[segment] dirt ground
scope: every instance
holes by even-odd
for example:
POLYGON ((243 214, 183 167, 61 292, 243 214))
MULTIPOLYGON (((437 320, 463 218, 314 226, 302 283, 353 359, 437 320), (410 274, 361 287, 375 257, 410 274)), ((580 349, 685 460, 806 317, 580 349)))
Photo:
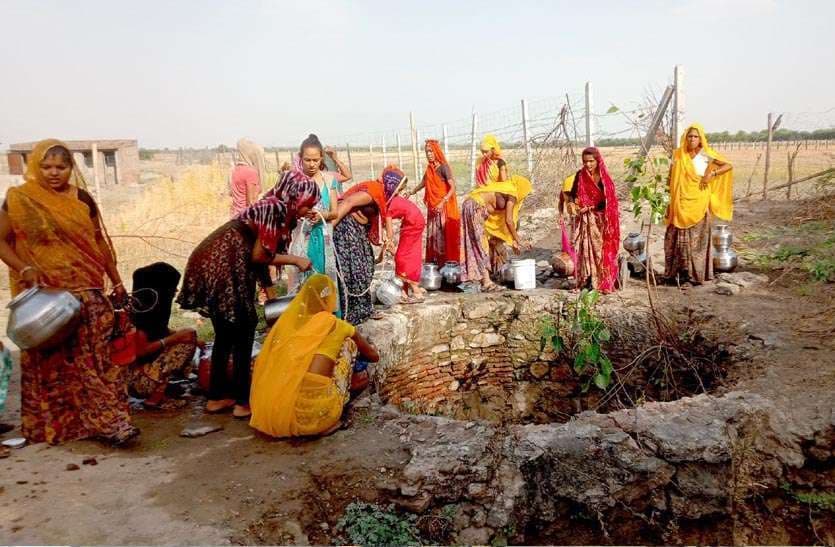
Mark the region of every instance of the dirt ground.
MULTIPOLYGON (((396 475, 408 458, 397 437, 379 426, 392 416, 353 408, 349 426, 326 438, 313 440, 274 441, 256 434, 247 424, 225 416, 205 416, 202 412, 203 399, 195 399, 188 411, 140 412, 134 416, 143 433, 138 446, 117 451, 93 442, 77 442, 55 447, 38 444, 11 451, 10 457, 0 460, 0 544, 122 544, 325 543, 334 541, 333 529, 345 505, 354 499, 375 500, 380 479, 396 475), (178 436, 184 426, 219 422, 225 429, 194 440, 178 436), (82 462, 94 457, 96 465, 82 462)), ((815 283, 809 291, 796 290, 808 281, 767 270, 772 286, 746 288, 733 297, 714 294, 714 284, 682 291, 675 287, 658 288, 660 303, 691 306, 697 313, 736 323, 754 348, 749 359, 732 368, 724 389, 744 389, 773 399, 802 422, 832 411, 835 388, 835 342, 832 337, 834 284, 815 283)), ((774 225, 790 224, 805 204, 781 202, 741 204, 733 227, 741 248, 746 235, 774 225)), ((8 406, 0 421, 19 423, 19 379, 16 371, 8 406)), ((645 288, 635 280, 626 291, 609 298, 643 299, 645 288)), ((541 253, 555 246, 556 236, 552 234, 537 245, 541 253)), ((659 264, 660 241, 651 249, 659 264)), ((2 437, 19 436, 19 429, 2 437)))

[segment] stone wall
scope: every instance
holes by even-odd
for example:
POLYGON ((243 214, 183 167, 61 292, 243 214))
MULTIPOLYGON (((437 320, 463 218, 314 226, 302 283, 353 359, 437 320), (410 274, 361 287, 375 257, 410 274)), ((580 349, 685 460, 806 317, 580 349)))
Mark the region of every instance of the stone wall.
MULTIPOLYGON (((439 414, 460 419, 484 418, 494 421, 520 421, 542 423, 567 420, 572 414, 597 407, 603 393, 593 388, 584 393, 578 375, 573 371, 570 356, 541 351, 540 339, 543 319, 560 313, 567 299, 576 297, 568 292, 542 289, 522 292, 510 291, 496 295, 435 295, 425 304, 398 307, 386 313, 383 319, 366 323, 360 329, 381 351, 381 362, 371 371, 374 384, 382 399, 413 413, 439 414)), ((652 335, 646 308, 610 298, 598 305, 598 311, 610 326, 613 336, 606 349, 614 363, 628 363, 647 346, 648 336, 652 335)), ((641 370, 627 378, 632 385, 646 384, 648 371, 641 370)))

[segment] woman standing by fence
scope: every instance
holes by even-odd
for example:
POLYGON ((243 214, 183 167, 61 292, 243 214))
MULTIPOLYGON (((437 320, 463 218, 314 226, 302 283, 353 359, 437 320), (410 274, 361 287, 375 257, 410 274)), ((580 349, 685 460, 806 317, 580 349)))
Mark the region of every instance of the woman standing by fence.
POLYGON ((563 196, 566 210, 574 219, 573 246, 576 251, 575 277, 578 288, 590 287, 606 293, 614 290, 618 272, 618 253, 620 242, 619 210, 615 186, 609 174, 602 156, 597 148, 589 147, 582 151, 583 168, 578 171, 571 182, 564 186, 563 196))
POLYGON ((670 171, 670 200, 664 246, 665 252, 665 278, 678 281, 683 277, 696 285, 713 278, 711 236, 711 215, 730 221, 733 213, 733 176, 732 165, 709 146, 703 127, 699 124, 691 124, 682 135, 680 147, 675 150, 670 171))
POLYGON ((425 261, 441 264, 445 261, 460 261, 460 212, 457 201, 455 180, 451 169, 437 140, 426 140, 425 152, 428 162, 421 184, 408 195, 413 195, 425 188, 424 201, 427 207, 426 244, 425 261))

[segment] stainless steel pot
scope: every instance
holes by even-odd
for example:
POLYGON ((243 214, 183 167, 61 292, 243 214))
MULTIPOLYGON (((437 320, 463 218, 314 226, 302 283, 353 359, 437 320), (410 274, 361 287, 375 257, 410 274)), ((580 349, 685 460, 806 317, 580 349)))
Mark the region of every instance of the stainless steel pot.
POLYGON ((714 247, 717 250, 729 249, 733 242, 733 236, 729 226, 726 224, 718 224, 713 227, 711 240, 714 247))
POLYGON ((23 350, 36 349, 46 349, 59 345, 73 333, 80 318, 81 302, 68 291, 38 287, 32 287, 19 294, 6 306, 11 310, 7 326, 7 334, 17 346, 23 350))
POLYGON ((378 301, 386 307, 390 307, 400 302, 402 295, 402 281, 396 277, 382 280, 378 286, 375 293, 378 301))
POLYGON ((714 270, 720 272, 731 272, 738 266, 738 259, 737 254, 730 248, 716 251, 713 257, 713 262, 714 270))
POLYGON ((440 271, 444 283, 448 285, 456 286, 461 283, 462 270, 458 262, 452 261, 447 261, 440 271))
POLYGON ((644 236, 639 233, 634 232, 630 232, 627 237, 623 241, 623 248, 632 255, 634 253, 639 254, 644 250, 646 243, 644 236))
POLYGON ((420 281, 420 286, 425 289, 431 291, 440 290, 442 283, 442 277, 439 272, 437 264, 431 263, 427 263, 422 266, 420 281))
POLYGON ((264 310, 266 323, 271 327, 287 309, 292 301, 295 295, 286 295, 276 298, 267 300, 264 305, 264 310))

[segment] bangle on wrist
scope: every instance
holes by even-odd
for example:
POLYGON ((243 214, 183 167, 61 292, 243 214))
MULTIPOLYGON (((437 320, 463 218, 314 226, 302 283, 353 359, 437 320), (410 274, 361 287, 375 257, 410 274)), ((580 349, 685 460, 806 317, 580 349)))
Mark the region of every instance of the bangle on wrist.
POLYGON ((26 266, 20 270, 19 270, 18 274, 21 278, 27 271, 34 270, 36 269, 32 266, 28 265, 26 266))
POLYGON ((165 350, 166 346, 164 338, 160 338, 162 339, 159 339, 160 347, 160 351, 161 351, 165 350))

